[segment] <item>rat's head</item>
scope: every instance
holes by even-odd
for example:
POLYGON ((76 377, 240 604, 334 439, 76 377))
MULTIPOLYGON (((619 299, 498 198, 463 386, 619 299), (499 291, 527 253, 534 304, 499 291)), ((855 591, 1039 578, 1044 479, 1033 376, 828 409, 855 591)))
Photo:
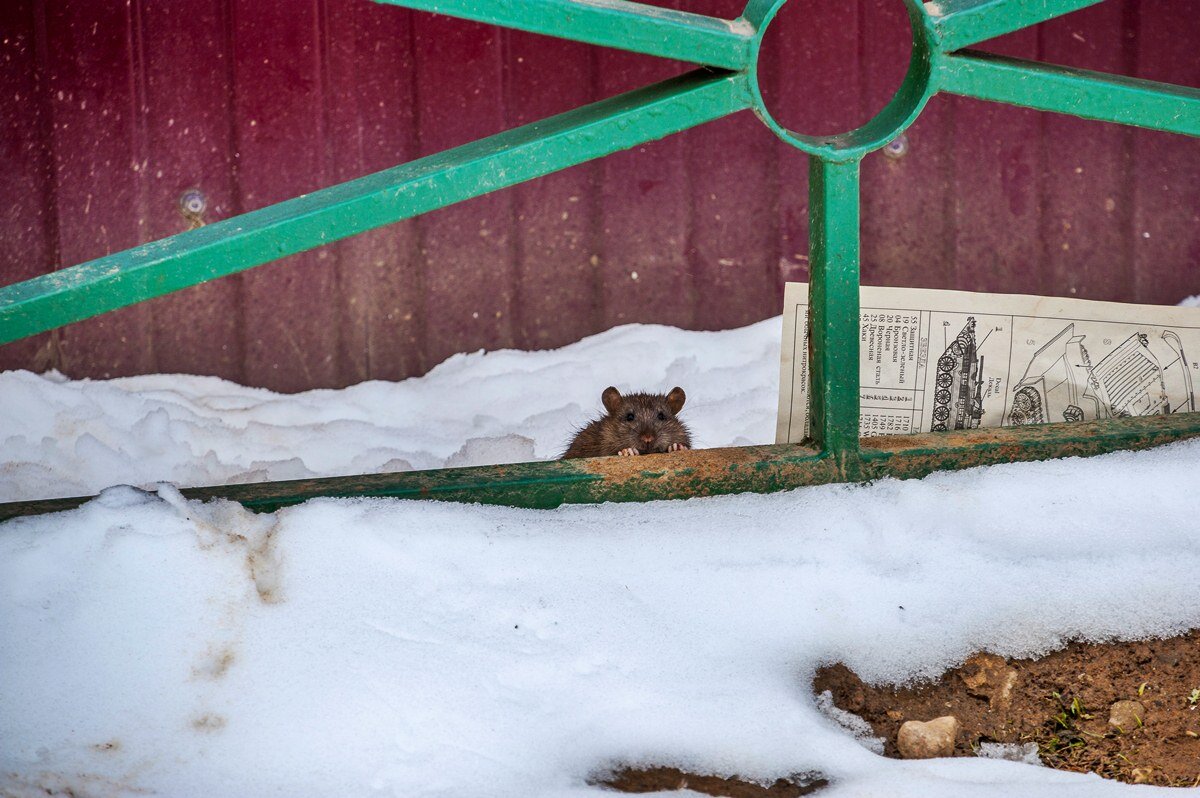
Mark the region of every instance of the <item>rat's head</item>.
POLYGON ((676 386, 667 395, 641 393, 621 394, 614 386, 604 389, 601 399, 608 415, 604 421, 606 435, 611 436, 618 445, 615 449, 634 448, 643 454, 667 452, 672 443, 690 447, 690 436, 685 426, 676 417, 684 405, 686 397, 684 390, 676 386))

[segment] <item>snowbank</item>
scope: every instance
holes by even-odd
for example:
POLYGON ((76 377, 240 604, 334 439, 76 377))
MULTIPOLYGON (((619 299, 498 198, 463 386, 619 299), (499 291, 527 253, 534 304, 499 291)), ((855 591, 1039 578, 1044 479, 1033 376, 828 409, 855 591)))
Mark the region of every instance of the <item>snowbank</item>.
POLYGON ((423 377, 396 383, 370 381, 339 391, 318 390, 286 396, 209 377, 154 375, 104 381, 67 381, 59 375, 39 376, 20 371, 0 373, 0 452, 3 456, 0 502, 93 494, 114 483, 146 485, 161 481, 190 486, 290 479, 550 459, 562 454, 576 429, 600 413, 600 392, 611 383, 623 390, 666 390, 682 384, 690 397, 681 417, 691 426, 697 447, 773 443, 779 366, 779 318, 723 333, 693 332, 652 325, 626 325, 557 350, 533 352, 504 351, 453 356, 423 377))
MULTIPOLYGON (((841 660, 869 680, 896 682, 933 676, 978 648, 1016 656, 1048 651, 1070 638, 1109 639, 1171 634, 1200 624, 1197 473, 1200 441, 1150 451, 940 474, 922 480, 632 505, 577 506, 548 511, 381 500, 318 500, 271 515, 254 516, 233 503, 188 503, 166 486, 156 496, 116 487, 77 511, 0 523, 0 795, 342 796, 569 796, 602 794, 586 780, 618 763, 663 765, 766 781, 817 771, 834 783, 822 796, 1099 796, 1153 791, 1018 763, 986 758, 901 762, 879 757, 820 710, 808 684, 818 665, 841 660)), ((103 383, 68 383, 21 374, 2 376, 3 459, 16 461, 7 498, 45 494, 46 486, 70 477, 75 494, 115 481, 221 481, 247 471, 294 468, 326 474, 401 457, 424 467, 449 459, 470 440, 522 434, 541 457, 553 455, 610 381, 626 387, 685 385, 693 403, 685 411, 703 445, 769 440, 774 417, 777 328, 768 322, 738 331, 705 334, 625 327, 553 353, 502 353, 456 357, 422 380, 286 397, 196 378, 149 377, 103 383)))

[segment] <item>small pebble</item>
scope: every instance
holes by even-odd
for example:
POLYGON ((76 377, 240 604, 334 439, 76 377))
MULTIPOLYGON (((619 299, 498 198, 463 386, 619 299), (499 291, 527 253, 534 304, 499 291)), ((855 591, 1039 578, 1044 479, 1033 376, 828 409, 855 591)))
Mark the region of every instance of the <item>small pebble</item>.
POLYGON ((919 759, 951 756, 960 728, 959 720, 953 716, 943 716, 927 722, 915 721, 907 721, 901 726, 897 735, 897 746, 902 757, 909 759, 919 759))
POLYGON ((1145 717, 1145 708, 1142 703, 1132 700, 1122 700, 1111 704, 1108 724, 1124 733, 1132 732, 1143 724, 1145 717))
POLYGON ((1018 680, 1017 671, 1008 665, 1004 658, 997 655, 986 653, 978 653, 969 658, 959 669, 959 676, 970 694, 983 698, 987 698, 992 709, 1006 709, 1011 703, 1013 690, 1018 680))

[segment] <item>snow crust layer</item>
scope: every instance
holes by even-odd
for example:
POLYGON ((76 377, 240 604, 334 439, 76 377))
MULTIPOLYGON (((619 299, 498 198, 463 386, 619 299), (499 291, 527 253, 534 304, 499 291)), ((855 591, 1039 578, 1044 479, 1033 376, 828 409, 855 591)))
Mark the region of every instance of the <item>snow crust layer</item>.
POLYGON ((151 375, 104 381, 69 381, 58 375, 39 376, 24 371, 0 372, 0 502, 94 494, 115 482, 145 486, 163 480, 187 487, 550 459, 562 455, 576 430, 601 413, 600 394, 610 383, 622 390, 666 391, 684 385, 689 397, 681 418, 690 425, 697 448, 774 442, 781 323, 777 317, 742 329, 717 333, 688 331, 653 325, 625 325, 557 350, 533 352, 505 351, 454 355, 423 377, 395 383, 371 381, 338 391, 318 390, 287 396, 214 378, 179 375, 151 375))
MULTIPOLYGON (((188 502, 167 484, 154 493, 115 487, 76 511, 0 523, 0 795, 576 796, 604 794, 587 780, 619 764, 664 765, 767 782, 796 773, 820 772, 833 783, 821 796, 1085 796, 1169 794, 1001 759, 887 760, 868 749, 878 744, 811 694, 811 676, 821 664, 841 661, 872 682, 906 682, 935 676, 979 649, 1014 656, 1047 652, 1065 642, 1167 635, 1200 625, 1197 473, 1200 441, 1139 453, 984 468, 914 480, 631 505, 574 506, 548 511, 383 500, 318 500, 271 515, 252 515, 236 504, 188 502)), ((698 437, 706 444, 768 439, 774 411, 775 330, 768 323, 728 333, 696 334, 653 328, 620 329, 557 352, 458 357, 417 386, 376 384, 286 398, 210 380, 151 377, 105 383, 66 383, 28 375, 4 375, 5 389, 18 384, 26 410, 45 413, 38 432, 7 431, 3 460, 20 445, 11 497, 44 488, 37 475, 93 468, 87 437, 112 448, 112 460, 78 476, 82 487, 193 474, 215 481, 257 460, 268 473, 296 446, 306 469, 355 468, 365 442, 380 446, 379 459, 423 450, 431 457, 482 456, 463 441, 517 432, 546 457, 588 399, 566 397, 559 385, 593 369, 596 386, 617 381, 618 363, 647 369, 625 384, 685 385, 698 437), (494 414, 447 431, 454 410, 433 405, 451 394, 494 414), (191 473, 177 446, 214 453, 191 473), (404 419, 425 401, 437 419, 415 424, 404 419), (660 335, 667 342, 642 357, 634 352, 660 335)))

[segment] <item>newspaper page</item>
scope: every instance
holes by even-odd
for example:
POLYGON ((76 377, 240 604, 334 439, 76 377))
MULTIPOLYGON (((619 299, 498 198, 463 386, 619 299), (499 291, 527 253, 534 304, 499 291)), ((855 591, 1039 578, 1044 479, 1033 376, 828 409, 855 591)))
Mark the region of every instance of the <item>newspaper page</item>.
MULTIPOLYGON (((1200 308, 1141 305, 1048 297, 863 286, 861 290, 860 339, 860 435, 868 436, 1099 419, 1196 411, 1194 383, 1200 380, 1200 308)), ((785 293, 777 442, 800 442, 808 435, 808 284, 788 282, 785 293)))

